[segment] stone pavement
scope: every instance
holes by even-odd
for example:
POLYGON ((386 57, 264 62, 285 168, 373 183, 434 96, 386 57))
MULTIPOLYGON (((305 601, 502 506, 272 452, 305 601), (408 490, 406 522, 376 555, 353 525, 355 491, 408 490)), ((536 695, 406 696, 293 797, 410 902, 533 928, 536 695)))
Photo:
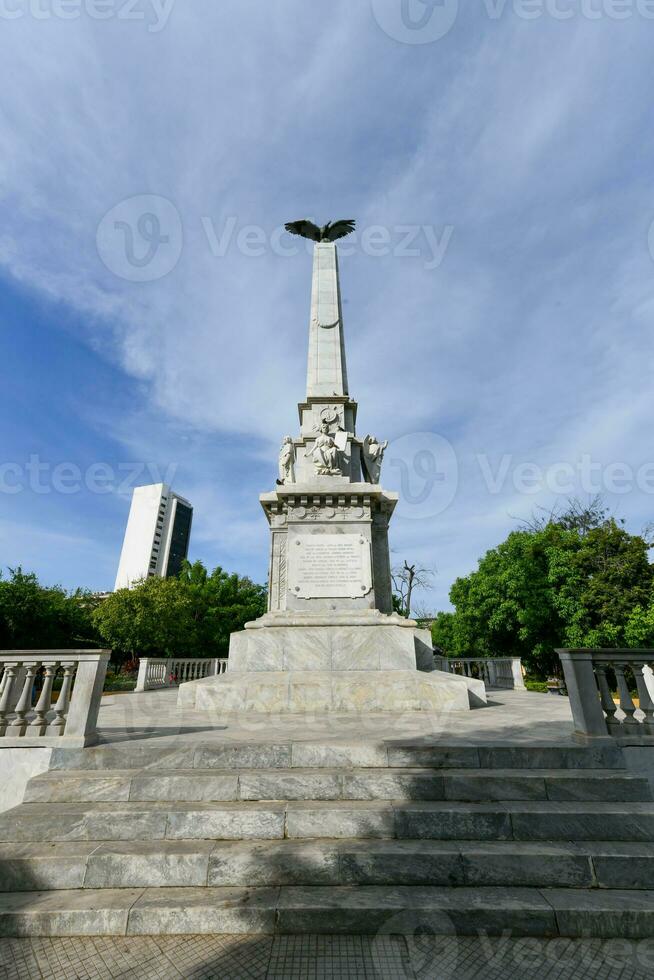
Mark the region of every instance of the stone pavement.
POLYGON ((183 710, 177 707, 177 688, 137 694, 105 695, 102 700, 98 723, 102 743, 156 739, 159 746, 178 745, 185 739, 207 741, 272 742, 359 739, 367 741, 408 738, 424 738, 432 744, 444 739, 449 744, 497 744, 540 745, 548 743, 572 744, 572 720, 568 698, 564 697, 509 690, 490 690, 488 706, 468 711, 457 711, 386 713, 317 714, 310 712, 287 715, 241 713, 229 715, 216 711, 183 710))
POLYGON ((654 973, 654 940, 556 940, 414 936, 320 936, 242 937, 213 935, 180 937, 0 939, 0 979, 9 980, 129 980, 309 980, 459 980, 478 978, 485 980, 648 980, 654 973))

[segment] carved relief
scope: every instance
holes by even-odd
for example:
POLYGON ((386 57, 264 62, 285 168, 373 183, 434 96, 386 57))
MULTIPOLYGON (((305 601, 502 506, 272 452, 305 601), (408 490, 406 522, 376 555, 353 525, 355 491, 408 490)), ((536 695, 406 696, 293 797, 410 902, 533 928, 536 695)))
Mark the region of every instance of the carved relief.
POLYGON ((315 469, 317 475, 342 475, 341 463, 339 449, 334 438, 330 432, 330 427, 328 421, 322 420, 320 427, 320 431, 316 438, 313 447, 304 455, 312 457, 315 469))
POLYGON ((280 545, 279 563, 278 568, 278 608, 285 608, 285 602, 287 575, 286 538, 280 545))
POLYGON ((283 441, 279 454, 279 461, 278 466, 279 474, 277 484, 282 485, 295 483, 295 461, 296 457, 295 448, 291 436, 286 436, 283 441))
POLYGON ((374 484, 379 484, 381 468, 384 453, 388 445, 387 440, 383 443, 379 443, 375 436, 367 435, 363 441, 362 450, 362 470, 365 481, 374 484))

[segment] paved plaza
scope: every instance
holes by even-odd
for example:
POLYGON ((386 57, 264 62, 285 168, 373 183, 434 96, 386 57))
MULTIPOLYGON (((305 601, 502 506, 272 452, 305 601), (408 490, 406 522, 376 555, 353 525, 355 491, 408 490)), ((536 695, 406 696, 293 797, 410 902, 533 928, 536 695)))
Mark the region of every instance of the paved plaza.
POLYGON ((131 745, 144 739, 156 739, 159 746, 178 745, 185 741, 222 742, 283 742, 344 740, 387 741, 397 739, 424 739, 426 744, 515 744, 519 745, 574 744, 569 700, 565 697, 510 690, 490 690, 488 705, 469 711, 442 710, 437 712, 370 713, 364 711, 345 715, 308 712, 282 715, 242 713, 228 714, 217 711, 183 710, 177 706, 177 688, 135 694, 104 695, 98 721, 101 744, 117 743, 129 740, 131 745))
POLYGON ((654 972, 654 941, 553 940, 494 938, 483 937, 323 936, 240 937, 215 935, 182 937, 23 939, 0 940, 0 977, 4 980, 129 980, 299 980, 455 980, 478 978, 489 980, 632 980, 649 980, 654 972))

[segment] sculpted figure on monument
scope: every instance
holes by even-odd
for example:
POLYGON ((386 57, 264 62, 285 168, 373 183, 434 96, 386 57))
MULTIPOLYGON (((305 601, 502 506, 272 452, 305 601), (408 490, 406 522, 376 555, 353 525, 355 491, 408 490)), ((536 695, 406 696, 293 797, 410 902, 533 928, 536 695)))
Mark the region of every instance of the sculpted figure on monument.
POLYGON ((291 436, 286 436, 283 440, 279 455, 279 477, 277 481, 278 485, 290 484, 295 483, 295 449, 291 436))
POLYGON ((339 451, 333 437, 329 431, 329 425, 327 421, 323 420, 320 425, 320 431, 316 439, 313 447, 307 455, 311 455, 313 459, 317 474, 322 475, 342 475, 339 463, 339 451))
POLYGON ((384 452, 388 444, 387 440, 381 445, 375 436, 367 435, 363 441, 362 452, 362 468, 364 476, 367 482, 374 484, 379 484, 380 480, 380 475, 384 452))

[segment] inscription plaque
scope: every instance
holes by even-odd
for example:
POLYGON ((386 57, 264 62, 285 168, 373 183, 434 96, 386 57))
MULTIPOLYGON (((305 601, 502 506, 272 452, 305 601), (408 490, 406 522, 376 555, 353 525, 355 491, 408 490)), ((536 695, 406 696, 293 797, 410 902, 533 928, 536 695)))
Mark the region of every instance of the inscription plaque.
POLYGON ((360 534, 323 533, 314 535, 288 535, 288 590, 301 598, 354 598, 364 596, 372 589, 370 549, 369 542, 360 534))

